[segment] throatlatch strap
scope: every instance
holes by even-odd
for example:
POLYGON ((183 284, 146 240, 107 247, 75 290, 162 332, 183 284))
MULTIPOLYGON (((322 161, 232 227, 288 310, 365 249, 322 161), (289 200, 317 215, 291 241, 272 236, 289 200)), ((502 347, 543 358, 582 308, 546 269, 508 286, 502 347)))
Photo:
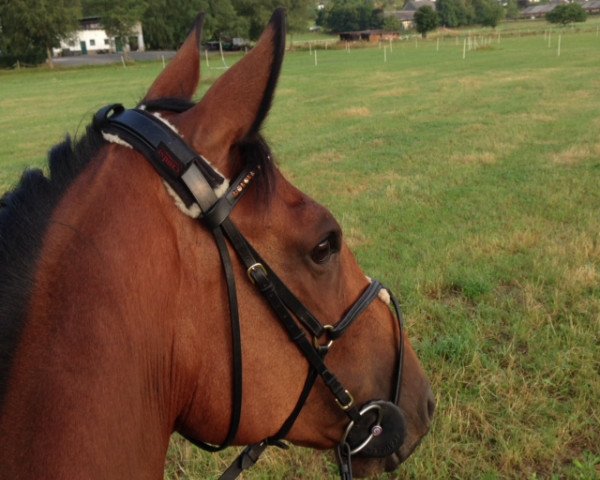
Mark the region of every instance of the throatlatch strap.
MULTIPOLYGON (((199 441, 194 441, 194 443, 204 449, 212 452, 221 450, 232 444, 238 431, 241 415, 243 396, 243 362, 240 325, 235 278, 231 260, 224 235, 220 228, 216 227, 212 231, 217 245, 226 279, 231 325, 232 351, 232 415, 227 436, 220 446, 215 446, 199 441)), ((181 177, 203 212, 209 211, 218 201, 216 195, 196 164, 191 164, 181 177)))
POLYGON ((238 431, 241 418, 241 413, 243 397, 243 361, 241 337, 241 330, 239 316, 235 278, 229 253, 227 247, 226 241, 221 230, 216 228, 213 232, 220 255, 221 261, 226 279, 231 324, 232 352, 232 386, 231 417, 229 429, 226 437, 220 445, 213 445, 187 437, 192 443, 205 450, 212 452, 220 451, 230 446, 234 441, 238 431))

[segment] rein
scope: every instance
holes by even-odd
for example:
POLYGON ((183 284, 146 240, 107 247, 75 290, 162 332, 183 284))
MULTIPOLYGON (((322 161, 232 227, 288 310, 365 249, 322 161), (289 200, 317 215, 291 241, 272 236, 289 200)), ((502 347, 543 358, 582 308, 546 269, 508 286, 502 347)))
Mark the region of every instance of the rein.
POLYGON ((380 282, 373 280, 343 317, 335 324, 321 324, 285 285, 239 231, 228 216, 261 171, 260 166, 250 163, 236 178, 223 196, 218 197, 214 190, 226 181, 203 157, 190 148, 184 140, 151 113, 141 109, 126 110, 120 103, 101 108, 94 116, 93 125, 98 131, 119 136, 142 154, 187 206, 198 205, 202 213, 198 221, 212 232, 219 252, 226 281, 231 322, 232 360, 232 414, 228 434, 221 445, 212 445, 186 436, 193 443, 203 449, 213 452, 226 448, 234 442, 241 418, 243 365, 242 358, 242 341, 235 278, 227 244, 231 245, 244 266, 249 280, 263 296, 284 327, 289 337, 309 362, 310 367, 303 389, 293 410, 276 434, 256 444, 248 445, 219 479, 234 480, 244 470, 254 465, 268 445, 287 448, 283 441, 296 421, 317 379, 321 377, 332 394, 337 405, 350 420, 336 450, 342 480, 352 480, 351 457, 358 454, 368 457, 386 457, 397 451, 403 443, 405 435, 405 417, 398 405, 402 380, 403 350, 402 346, 403 320, 398 301, 380 282), (388 292, 399 327, 398 360, 396 367, 394 388, 391 401, 373 400, 358 408, 351 394, 327 367, 325 357, 332 344, 341 337, 366 308, 376 299, 382 289, 388 292))

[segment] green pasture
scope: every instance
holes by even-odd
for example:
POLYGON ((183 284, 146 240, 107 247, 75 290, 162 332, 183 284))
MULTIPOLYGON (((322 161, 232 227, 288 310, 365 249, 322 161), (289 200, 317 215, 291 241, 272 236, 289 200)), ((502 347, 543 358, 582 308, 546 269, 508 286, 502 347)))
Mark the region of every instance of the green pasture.
MULTIPOLYGON (((317 63, 307 50, 287 55, 274 107, 265 128, 283 172, 297 185, 333 210, 365 271, 388 284, 400 295, 412 341, 431 379, 439 406, 431 433, 401 470, 382 479, 591 479, 600 477, 600 39, 595 28, 584 33, 555 28, 550 38, 544 35, 478 38, 478 50, 467 51, 463 61, 463 38, 419 39, 365 48, 317 50, 317 63)), ((0 190, 11 187, 24 167, 44 165, 46 151, 68 132, 76 136, 99 106, 115 101, 132 107, 162 68, 160 63, 67 70, 0 71, 0 190)), ((272 451, 244 479, 335 479, 332 456, 295 447, 288 452, 272 451)), ((166 470, 168 479, 216 479, 237 450, 218 455, 204 454, 177 438, 171 444, 166 470)), ((204 68, 205 86, 224 71, 204 68)), ((210 67, 219 66, 214 56, 210 67)))

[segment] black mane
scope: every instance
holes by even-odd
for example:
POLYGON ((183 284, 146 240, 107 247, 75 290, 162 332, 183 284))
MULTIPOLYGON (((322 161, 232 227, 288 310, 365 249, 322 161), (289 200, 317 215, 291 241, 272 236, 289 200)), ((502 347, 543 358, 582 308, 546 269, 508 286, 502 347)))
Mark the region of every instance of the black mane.
POLYGON ((40 169, 25 170, 16 188, 4 194, 0 200, 0 406, 5 393, 8 373, 12 363, 12 356, 21 334, 36 266, 44 235, 53 211, 65 190, 85 167, 98 150, 105 142, 100 133, 88 127, 85 135, 74 144, 67 135, 65 141, 52 148, 48 155, 49 177, 45 176, 40 169))
MULTIPOLYGON (((17 186, 0 197, 0 408, 6 391, 8 379, 14 353, 24 327, 26 312, 33 285, 36 266, 50 218, 62 196, 69 186, 85 168, 101 147, 107 143, 100 132, 88 125, 85 135, 74 144, 68 135, 64 141, 51 149, 48 157, 49 175, 45 176, 41 169, 31 169, 24 172, 17 186)), ((274 166, 268 145, 258 132, 239 143, 240 157, 257 164, 263 172, 257 178, 257 187, 261 189, 262 198, 268 199, 274 186, 274 166)), ((145 103, 146 109, 150 111, 163 110, 181 112, 193 106, 193 102, 177 99, 164 99, 145 103)))

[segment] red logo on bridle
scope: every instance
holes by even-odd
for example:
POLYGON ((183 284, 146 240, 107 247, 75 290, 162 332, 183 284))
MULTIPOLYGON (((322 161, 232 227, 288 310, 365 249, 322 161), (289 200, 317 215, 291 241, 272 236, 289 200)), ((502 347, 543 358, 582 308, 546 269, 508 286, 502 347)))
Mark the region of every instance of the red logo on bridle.
POLYGON ((178 175, 179 175, 181 171, 181 167, 180 163, 173 158, 170 153, 164 148, 157 148, 157 152, 163 165, 164 165, 172 171, 178 175))

